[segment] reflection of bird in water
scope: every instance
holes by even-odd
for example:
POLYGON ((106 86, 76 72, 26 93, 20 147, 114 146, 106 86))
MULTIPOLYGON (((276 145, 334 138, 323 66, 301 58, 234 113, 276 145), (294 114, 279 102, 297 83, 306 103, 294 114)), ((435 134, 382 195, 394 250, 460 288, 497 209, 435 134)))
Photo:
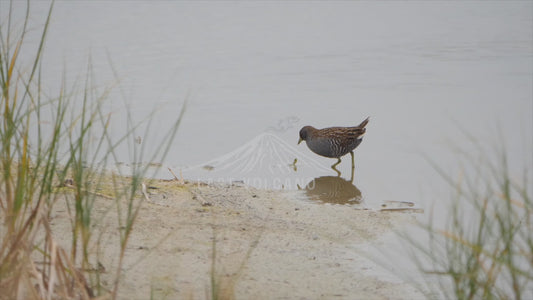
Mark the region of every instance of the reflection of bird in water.
POLYGON ((337 176, 325 176, 316 178, 309 182, 305 188, 306 195, 312 200, 317 200, 325 203, 342 204, 358 204, 362 202, 362 195, 360 190, 349 181, 337 176))
POLYGON ((349 153, 351 154, 352 160, 352 171, 354 168, 354 155, 353 151, 362 141, 362 136, 366 131, 365 126, 369 123, 369 118, 366 118, 360 125, 352 127, 333 127, 321 129, 317 129, 311 126, 306 126, 301 129, 299 134, 300 138, 298 144, 304 141, 306 141, 308 148, 319 155, 331 158, 338 158, 337 162, 331 166, 338 174, 340 177, 340 172, 335 168, 341 161, 341 157, 349 153))

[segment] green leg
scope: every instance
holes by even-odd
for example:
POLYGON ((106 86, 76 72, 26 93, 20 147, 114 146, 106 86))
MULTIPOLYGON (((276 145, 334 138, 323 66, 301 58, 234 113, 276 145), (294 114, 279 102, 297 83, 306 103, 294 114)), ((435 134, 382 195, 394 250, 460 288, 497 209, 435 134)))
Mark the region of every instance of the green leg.
POLYGON ((341 159, 339 158, 338 157, 338 161, 330 167, 333 169, 333 170, 337 172, 338 176, 342 175, 341 174, 341 172, 340 171, 336 169, 336 166, 341 163, 341 159))
POLYGON ((351 176, 351 180, 350 180, 353 184, 354 176, 354 171, 355 167, 354 162, 354 152, 352 151, 350 152, 352 161, 351 176))

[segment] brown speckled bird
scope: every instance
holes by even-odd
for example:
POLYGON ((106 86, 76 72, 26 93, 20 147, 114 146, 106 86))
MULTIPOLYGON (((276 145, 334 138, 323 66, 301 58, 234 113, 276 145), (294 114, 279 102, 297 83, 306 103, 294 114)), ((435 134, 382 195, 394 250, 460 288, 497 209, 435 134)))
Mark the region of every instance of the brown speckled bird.
POLYGON ((306 141, 308 148, 315 153, 319 155, 331 158, 336 158, 339 160, 331 167, 340 174, 340 172, 335 168, 341 161, 341 157, 350 152, 352 159, 352 170, 354 167, 354 155, 353 150, 362 142, 362 136, 366 130, 365 126, 369 123, 369 118, 366 118, 360 125, 352 127, 333 127, 321 129, 317 129, 311 126, 306 126, 301 129, 299 133, 300 137, 298 144, 299 144, 303 141, 306 141))

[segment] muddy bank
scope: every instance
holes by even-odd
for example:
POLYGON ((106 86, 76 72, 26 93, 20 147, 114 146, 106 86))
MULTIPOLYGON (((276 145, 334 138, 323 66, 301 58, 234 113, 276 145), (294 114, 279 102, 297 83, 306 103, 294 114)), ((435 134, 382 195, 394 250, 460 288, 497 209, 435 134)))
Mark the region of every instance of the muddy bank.
MULTIPOLYGON (((119 294, 121 299, 146 299, 153 295, 155 299, 210 299, 212 281, 217 295, 245 299, 410 299, 421 296, 409 284, 383 279, 371 270, 372 264, 354 249, 354 245, 371 243, 393 229, 412 220, 412 215, 399 212, 385 212, 358 209, 341 205, 323 205, 296 199, 291 193, 256 189, 234 185, 179 184, 175 181, 152 181, 146 184, 149 200, 143 202, 126 252, 119 294)), ((115 270, 108 267, 116 265, 118 257, 118 235, 115 230, 106 230, 119 226, 111 210, 114 201, 101 196, 96 201, 101 252, 99 262, 104 285, 112 283, 115 270)), ((55 236, 69 236, 70 229, 67 210, 59 207, 53 217, 55 236)))

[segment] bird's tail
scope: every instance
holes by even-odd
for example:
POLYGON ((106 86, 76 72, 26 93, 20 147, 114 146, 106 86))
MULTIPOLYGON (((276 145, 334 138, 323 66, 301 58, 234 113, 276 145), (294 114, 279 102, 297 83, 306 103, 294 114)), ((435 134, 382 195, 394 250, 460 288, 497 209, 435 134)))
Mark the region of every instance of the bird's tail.
POLYGON ((367 117, 361 124, 356 127, 361 128, 363 128, 367 125, 369 121, 369 117, 367 117))

